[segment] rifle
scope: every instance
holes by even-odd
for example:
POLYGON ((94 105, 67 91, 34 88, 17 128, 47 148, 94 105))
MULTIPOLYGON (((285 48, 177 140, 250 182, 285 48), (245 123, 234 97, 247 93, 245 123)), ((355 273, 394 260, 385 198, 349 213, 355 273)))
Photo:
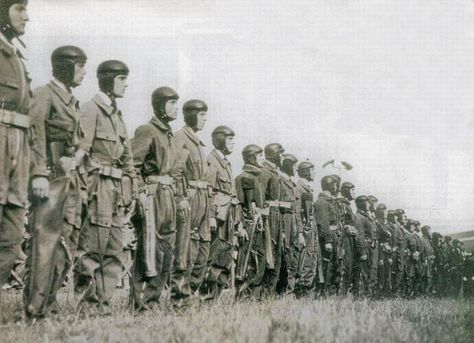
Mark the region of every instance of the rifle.
POLYGON ((246 279, 248 270, 248 264, 254 243, 255 239, 255 233, 259 224, 260 219, 258 215, 255 215, 253 220, 251 223, 249 231, 249 239, 245 253, 241 259, 243 251, 239 251, 239 257, 237 265, 237 272, 236 279, 240 281, 244 281, 246 279))

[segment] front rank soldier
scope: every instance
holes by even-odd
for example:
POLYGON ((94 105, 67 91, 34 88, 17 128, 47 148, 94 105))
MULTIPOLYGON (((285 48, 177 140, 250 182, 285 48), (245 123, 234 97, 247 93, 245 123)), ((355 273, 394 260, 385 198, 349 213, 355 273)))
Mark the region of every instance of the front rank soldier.
POLYGON ((308 296, 312 288, 314 283, 324 283, 322 271, 318 266, 320 259, 318 258, 319 246, 319 241, 316 223, 314 217, 314 193, 311 187, 310 182, 314 181, 314 166, 310 161, 305 161, 298 164, 297 172, 299 177, 296 183, 296 196, 297 200, 295 203, 296 214, 300 216, 303 230, 305 245, 300 254, 298 268, 297 295, 302 296, 308 296))
POLYGON ((296 279, 298 272, 301 252, 305 245, 305 241, 303 233, 303 227, 300 212, 295 208, 295 203, 302 200, 297 198, 296 189, 296 185, 292 179, 296 173, 297 158, 291 154, 284 154, 280 171, 281 178, 280 206, 282 229, 284 235, 283 250, 284 265, 286 269, 282 275, 286 276, 283 285, 286 285, 285 294, 291 294, 295 289, 296 279))
POLYGON ((353 289, 358 290, 360 271, 361 242, 355 227, 355 216, 351 207, 351 203, 354 199, 354 192, 355 186, 350 182, 343 182, 341 186, 341 196, 337 198, 341 211, 341 220, 343 225, 342 246, 344 253, 342 263, 341 289, 340 293, 344 295, 348 292, 352 285, 353 289))
POLYGON ((433 289, 432 293, 438 296, 442 295, 442 293, 445 271, 445 265, 443 253, 443 236, 437 232, 432 233, 431 245, 434 251, 434 255, 435 257, 433 263, 433 289))
POLYGON ((379 263, 374 257, 376 250, 376 231, 374 221, 369 213, 370 209, 369 197, 361 195, 357 197, 355 201, 357 209, 355 221, 355 226, 362 243, 362 251, 360 259, 361 287, 361 295, 371 296, 374 294, 376 282, 375 276, 371 273, 373 269, 372 263, 379 263))
POLYGON ((278 170, 281 166, 284 150, 282 146, 278 143, 272 143, 265 146, 264 150, 265 158, 263 165, 262 172, 259 179, 264 196, 265 206, 268 206, 268 211, 264 216, 264 225, 268 225, 269 231, 269 237, 265 239, 266 255, 266 261, 265 272, 262 284, 264 293, 268 295, 274 295, 279 277, 282 260, 283 238, 280 207, 279 203, 281 191, 281 184, 278 170))
POLYGON ((76 268, 76 291, 80 297, 79 301, 81 308, 86 307, 93 312, 97 309, 103 314, 110 314, 109 304, 122 270, 120 256, 122 252, 122 233, 125 211, 133 207, 134 189, 134 168, 131 148, 121 111, 117 107, 116 99, 124 97, 127 86, 129 70, 124 62, 113 60, 101 62, 97 70, 100 92, 83 106, 82 124, 85 136, 85 147, 88 155, 85 164, 88 180, 88 219, 81 231, 78 246, 78 256, 76 268))
POLYGON ((338 210, 338 206, 336 198, 337 194, 337 179, 330 175, 326 175, 321 180, 321 187, 322 191, 319 195, 315 203, 315 217, 319 235, 319 240, 323 263, 324 285, 324 292, 334 293, 337 289, 336 280, 336 275, 338 259, 337 256, 339 243, 340 231, 339 225, 340 221, 340 215, 338 210))
POLYGON ((207 181, 212 188, 212 192, 210 216, 210 224, 212 240, 210 250, 208 274, 207 273, 206 284, 208 293, 207 298, 211 299, 216 297, 223 289, 230 288, 234 289, 234 261, 233 254, 235 242, 237 236, 244 238, 247 234, 241 223, 241 211, 237 197, 231 165, 227 158, 233 151, 234 147, 234 138, 235 134, 232 129, 226 126, 217 126, 212 133, 212 143, 214 147, 207 159, 208 168, 207 181))
POLYGON ((380 296, 389 296, 392 291, 392 268, 393 264, 392 253, 392 235, 390 227, 387 221, 388 210, 385 204, 379 203, 376 208, 375 217, 376 233, 378 245, 378 260, 377 283, 378 292, 380 296))
POLYGON ((422 294, 431 295, 433 291, 433 273, 435 257, 434 250, 431 243, 431 226, 426 225, 421 228, 422 235, 421 242, 423 247, 422 276, 422 294))
POLYGON ((80 48, 73 46, 64 46, 56 49, 51 56, 53 75, 53 79, 46 85, 35 90, 33 103, 30 109, 30 115, 32 119, 32 164, 36 171, 35 180, 44 182, 45 186, 49 184, 49 196, 33 199, 30 222, 31 232, 31 246, 28 254, 26 287, 24 293, 26 316, 39 317, 45 315, 47 311, 58 312, 56 294, 63 283, 72 264, 77 242, 78 233, 81 226, 81 216, 86 200, 86 181, 84 175, 79 175, 79 168, 84 152, 80 147, 83 134, 80 124, 80 114, 77 100, 71 95, 71 89, 81 84, 85 74, 86 55, 80 48))
MULTIPOLYGON (((30 123, 30 119, 27 115, 31 98, 30 83, 22 60, 23 56, 12 43, 12 40, 24 34, 26 23, 29 19, 27 12, 27 0, 0 0, 0 141, 0 152, 2 159, 0 166, 0 288, 5 284, 20 252, 20 247, 24 230, 23 226, 27 201, 27 193, 30 174, 30 150, 28 136, 28 130, 30 123)), ((32 188, 35 196, 47 196, 47 184, 43 178, 38 177, 33 180, 32 188)), ((32 169, 32 176, 44 176, 42 172, 32 169)))
POLYGON ((387 220, 392 236, 391 244, 392 250, 392 259, 393 263, 392 268, 392 291, 395 296, 400 296, 402 293, 402 289, 404 280, 405 266, 405 242, 403 230, 399 223, 397 221, 396 212, 393 210, 389 210, 387 214, 387 220))
POLYGON ((206 180, 206 172, 207 166, 203 150, 204 144, 196 133, 203 129, 207 120, 208 105, 202 100, 189 100, 183 106, 183 111, 185 126, 176 133, 176 139, 178 154, 178 165, 176 177, 177 181, 177 236, 176 240, 174 270, 172 280, 172 297, 178 307, 183 300, 186 304, 190 299, 191 291, 195 292, 200 288, 205 276, 209 254, 211 235, 209 224, 210 198, 210 192, 209 185, 206 180))
POLYGON ((172 272, 176 234, 176 216, 175 191, 173 175, 176 165, 178 151, 170 123, 176 119, 178 108, 177 103, 179 96, 174 89, 167 87, 161 87, 152 92, 151 101, 154 115, 150 122, 139 127, 136 131, 131 143, 137 175, 139 194, 137 205, 137 214, 133 220, 138 232, 138 244, 132 272, 133 277, 133 299, 135 303, 135 308, 142 308, 148 303, 153 302, 158 303, 172 272))

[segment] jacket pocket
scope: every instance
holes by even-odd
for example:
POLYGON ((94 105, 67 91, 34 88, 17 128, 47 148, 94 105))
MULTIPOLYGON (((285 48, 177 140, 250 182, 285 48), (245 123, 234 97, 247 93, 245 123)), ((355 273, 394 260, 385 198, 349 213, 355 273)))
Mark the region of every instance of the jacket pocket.
POLYGON ((96 136, 97 139, 101 139, 103 140, 117 142, 117 138, 114 134, 106 132, 97 131, 95 136, 96 136))

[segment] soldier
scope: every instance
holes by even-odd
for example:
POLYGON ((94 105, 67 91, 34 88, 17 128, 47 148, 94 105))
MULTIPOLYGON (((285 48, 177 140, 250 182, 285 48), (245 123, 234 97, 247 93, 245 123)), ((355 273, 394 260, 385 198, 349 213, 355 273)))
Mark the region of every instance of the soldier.
POLYGON ((433 270, 433 293, 439 296, 442 295, 442 287, 444 280, 443 280, 445 273, 444 266, 445 264, 443 254, 443 236, 437 232, 432 233, 431 245, 433 249, 435 258, 434 257, 433 270))
POLYGON ((423 248, 422 283, 422 294, 431 295, 433 290, 433 270, 435 257, 433 248, 430 242, 431 238, 431 230, 430 226, 426 225, 421 228, 422 235, 421 240, 423 248))
POLYGON ((282 260, 283 236, 281 218, 280 206, 279 202, 281 194, 281 182, 278 170, 281 166, 284 150, 282 146, 278 143, 272 143, 265 146, 264 150, 265 158, 263 165, 262 172, 259 179, 264 196, 265 205, 268 206, 268 211, 264 212, 263 219, 265 227, 266 237, 265 241, 266 245, 266 260, 265 271, 262 282, 263 292, 268 295, 274 295, 279 277, 282 260))
POLYGON ((234 270, 233 251, 236 244, 235 239, 238 237, 245 239, 247 233, 243 228, 241 221, 241 211, 237 197, 231 165, 227 158, 233 151, 234 147, 234 138, 235 134, 233 130, 226 126, 217 126, 212 133, 212 141, 214 148, 209 155, 207 160, 208 168, 207 180, 212 189, 210 220, 211 236, 212 241, 210 251, 208 276, 207 274, 206 283, 209 291, 208 298, 212 299, 219 294, 224 288, 234 288, 234 270))
POLYGON ((351 207, 351 203, 354 199, 354 192, 355 186, 350 182, 343 182, 341 186, 341 196, 337 198, 342 215, 341 219, 343 226, 342 233, 342 248, 344 252, 342 263, 341 288, 340 293, 344 295, 348 293, 351 287, 358 291, 359 287, 360 264, 361 248, 362 248, 360 238, 355 227, 355 216, 351 207))
POLYGON ((241 174, 235 179, 237 196, 239 200, 242 209, 243 221, 249 238, 248 242, 241 245, 238 258, 236 274, 236 278, 239 283, 239 296, 244 295, 247 287, 252 294, 257 295, 265 271, 266 261, 266 255, 265 242, 266 236, 262 220, 262 212, 264 204, 263 199, 263 194, 259 180, 263 163, 263 149, 256 145, 252 144, 246 146, 242 152, 244 163, 241 174))
POLYGON ((371 195, 368 196, 369 202, 369 212, 374 220, 375 220, 376 209, 378 205, 378 200, 375 196, 371 195))
POLYGON ((137 205, 138 212, 133 221, 138 232, 138 244, 132 271, 133 286, 132 290, 136 308, 141 308, 151 302, 158 303, 172 272, 176 235, 176 215, 174 171, 177 166, 177 152, 176 141, 169 123, 176 119, 178 108, 177 102, 179 98, 178 93, 170 87, 159 87, 152 93, 151 100, 154 115, 150 122, 137 128, 131 144, 137 175, 139 194, 137 205))
POLYGON ((452 262, 450 258, 451 251, 452 245, 452 240, 451 236, 448 235, 444 237, 444 242, 442 248, 442 252, 444 264, 444 272, 442 286, 442 295, 445 296, 451 295, 451 285, 452 285, 449 281, 451 277, 451 272, 452 262))
POLYGON ((378 251, 378 281, 377 286, 380 296, 387 296, 391 294, 392 288, 392 267, 393 263, 392 254, 392 248, 391 244, 392 240, 392 235, 387 219, 388 211, 386 205, 382 203, 379 203, 376 208, 376 220, 375 222, 377 231, 378 251))
POLYGON ((449 254, 449 259, 450 265, 449 272, 450 292, 449 294, 453 297, 460 297, 461 293, 463 278, 464 257, 462 253, 461 246, 461 242, 457 239, 453 239, 449 254))
POLYGON ((280 202, 280 207, 282 228, 284 236, 283 249, 284 266, 286 266, 286 270, 280 275, 285 275, 282 285, 286 286, 283 292, 287 294, 293 293, 296 283, 296 279, 298 272, 298 267, 300 259, 300 253, 305 246, 305 242, 303 234, 303 228, 300 213, 296 211, 295 203, 301 201, 296 194, 296 185, 292 179, 296 173, 297 158, 291 154, 283 154, 282 164, 280 168, 281 183, 280 202))
POLYGON ((337 289, 336 275, 338 259, 337 250, 339 246, 340 226, 340 219, 336 197, 337 195, 337 179, 330 175, 326 175, 321 180, 321 187, 322 191, 319 195, 315 203, 315 216, 319 235, 320 247, 322 254, 324 277, 324 293, 334 293, 337 289))
POLYGON ((57 292, 63 283, 72 264, 77 242, 78 233, 81 225, 83 207, 85 203, 86 181, 83 175, 78 175, 84 152, 80 147, 83 134, 80 124, 81 117, 77 100, 71 95, 71 89, 80 85, 85 75, 86 54, 79 48, 74 46, 65 46, 55 49, 51 57, 53 74, 53 79, 46 85, 35 90, 33 103, 30 109, 30 115, 32 119, 32 164, 38 175, 43 175, 44 183, 49 185, 49 196, 34 199, 31 210, 31 245, 28 255, 26 285, 24 295, 26 316, 43 317, 48 310, 54 313, 58 311, 56 297, 57 292))
POLYGON ((133 207, 134 189, 134 168, 131 148, 121 111, 117 107, 116 99, 124 97, 127 85, 129 70, 124 62, 113 60, 101 62, 97 70, 100 92, 84 105, 83 110, 82 123, 85 135, 84 144, 88 156, 85 164, 88 180, 88 214, 87 221, 81 230, 78 246, 78 256, 76 268, 76 291, 80 296, 79 303, 82 309, 86 306, 93 312, 98 309, 101 314, 110 315, 109 303, 119 279, 122 268, 120 257, 122 250, 122 232, 125 212, 133 207))
POLYGON ((312 188, 310 182, 314 181, 314 166, 310 161, 305 161, 298 164, 297 172, 299 177, 296 183, 296 196, 297 200, 294 205, 297 213, 301 219, 301 223, 303 227, 303 231, 305 246, 299 257, 298 273, 299 277, 297 282, 298 290, 297 295, 306 296, 312 291, 314 283, 324 283, 322 270, 318 267, 318 263, 322 263, 318 255, 319 251, 319 241, 317 228, 314 217, 314 193, 312 188))
POLYGON ((415 263, 415 271, 413 289, 414 287, 414 296, 420 295, 422 291, 423 265, 423 261, 425 260, 425 253, 423 243, 421 239, 422 235, 420 227, 420 222, 417 220, 412 220, 411 223, 410 230, 412 231, 413 237, 416 242, 416 250, 418 253, 418 258, 415 263))
MULTIPOLYGON (((12 43, 12 40, 24 34, 26 23, 29 19, 27 12, 27 0, 0 0, 0 73, 0 152, 2 156, 2 162, 0 168, 0 288, 5 284, 20 252, 20 247, 24 230, 23 224, 27 202, 27 191, 29 178, 30 158, 30 151, 27 133, 31 119, 27 116, 31 94, 29 86, 30 81, 26 72, 22 59, 22 55, 12 43)), ((32 186, 34 195, 40 197, 47 196, 48 188, 44 173, 33 169, 31 173, 33 177, 32 186)))
POLYGON ((360 266, 361 276, 361 294, 372 296, 374 294, 376 282, 376 274, 373 273, 374 268, 373 263, 378 260, 373 256, 377 253, 376 246, 376 231, 374 223, 369 213, 370 209, 370 205, 368 197, 362 195, 357 197, 355 201, 357 209, 355 221, 355 226, 362 242, 362 251, 360 259, 361 267, 360 266))
POLYGON ((188 302, 191 291, 197 291, 201 285, 205 276, 209 254, 211 235, 209 223, 210 199, 210 192, 209 185, 205 179, 207 166, 203 151, 204 144, 196 134, 204 128, 207 118, 208 105, 202 100, 189 100, 183 106, 185 126, 176 133, 176 140, 178 153, 177 184, 177 232, 174 268, 172 280, 172 296, 178 307, 182 301, 188 302))
POLYGON ((402 293, 402 289, 404 281, 405 265, 405 242, 403 230, 400 224, 398 223, 395 210, 389 210, 387 214, 387 221, 392 234, 392 239, 391 243, 392 251, 392 259, 393 263, 392 268, 392 291, 395 296, 400 296, 402 293))

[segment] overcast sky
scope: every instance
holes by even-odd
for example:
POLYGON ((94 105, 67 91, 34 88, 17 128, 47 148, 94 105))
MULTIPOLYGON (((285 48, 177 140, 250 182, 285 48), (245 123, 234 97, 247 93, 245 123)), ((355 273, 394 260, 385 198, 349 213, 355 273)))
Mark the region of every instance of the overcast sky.
MULTIPOLYGON (((154 88, 166 85, 177 89, 183 102, 190 98, 201 98, 209 104, 209 122, 201 137, 210 147, 210 131, 221 123, 230 126, 236 131, 237 148, 231 159, 236 176, 242 165, 240 151, 245 144, 278 142, 301 160, 310 159, 318 166, 317 178, 337 170, 322 170, 321 165, 329 159, 346 160, 355 167, 351 172, 342 172, 343 179, 354 182, 357 194, 374 194, 390 208, 405 208, 409 216, 442 232, 473 229, 474 217, 474 96, 474 1, 430 1, 401 0, 393 1, 295 1, 205 1, 182 1, 34 0, 28 5, 31 19, 25 39, 28 45, 28 65, 34 88, 45 83, 51 78, 50 55, 53 49, 61 45, 71 44, 80 46, 89 56, 87 80, 73 92, 84 103, 96 93, 95 69, 104 59, 121 59, 131 67, 128 95, 120 102, 132 137, 136 127, 151 119, 150 95, 154 88)), ((172 125, 177 129, 182 126, 182 118, 172 125)))

